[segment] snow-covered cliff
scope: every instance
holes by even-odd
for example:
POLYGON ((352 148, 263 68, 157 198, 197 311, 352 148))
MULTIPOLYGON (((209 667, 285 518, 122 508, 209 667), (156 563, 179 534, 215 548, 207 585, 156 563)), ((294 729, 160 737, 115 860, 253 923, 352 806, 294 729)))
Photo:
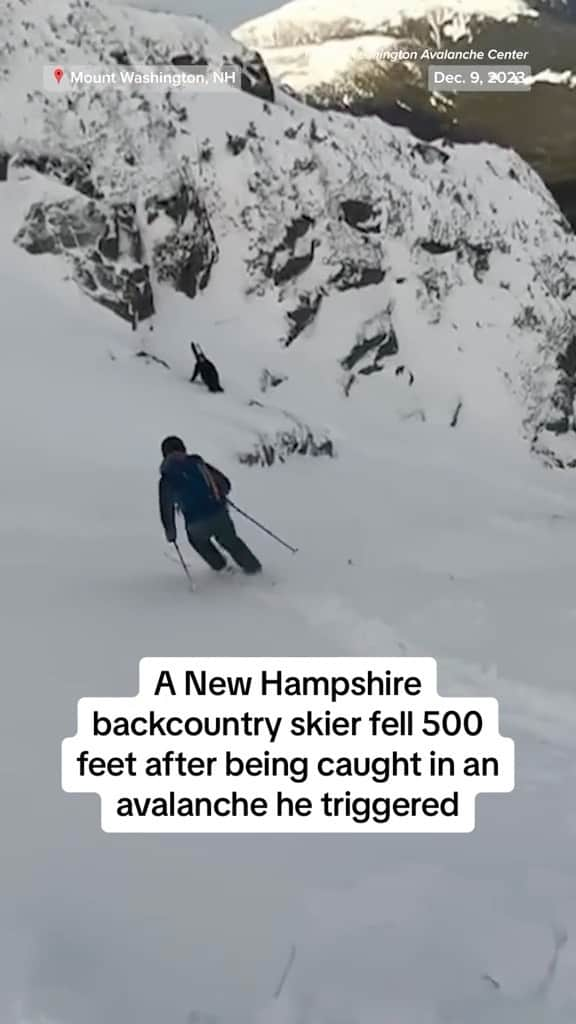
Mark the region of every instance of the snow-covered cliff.
POLYGON ((287 378, 274 392, 288 408, 298 404, 303 379, 313 380, 316 397, 359 410, 367 405, 384 421, 389 416, 458 425, 480 422, 516 432, 565 463, 576 457, 572 441, 576 329, 576 240, 540 179, 515 154, 490 146, 427 145, 378 121, 315 112, 272 85, 261 59, 199 20, 114 7, 90 0, 0 0, 4 34, 0 88, 0 168, 7 180, 24 179, 33 199, 14 240, 31 253, 52 253, 64 263, 86 295, 129 320, 133 306, 144 321, 176 292, 189 297, 191 311, 202 303, 203 318, 233 318, 262 342, 262 371, 274 358, 287 378), (42 88, 42 65, 206 64, 217 67, 233 61, 241 65, 243 88, 223 92, 90 87, 57 95, 42 88))

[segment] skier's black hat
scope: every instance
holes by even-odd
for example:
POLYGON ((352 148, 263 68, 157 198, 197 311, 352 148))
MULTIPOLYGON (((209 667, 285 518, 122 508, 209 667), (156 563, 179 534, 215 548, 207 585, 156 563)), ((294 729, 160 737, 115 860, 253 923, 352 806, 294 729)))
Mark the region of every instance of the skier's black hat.
POLYGON ((186 447, 182 439, 176 436, 168 436, 163 441, 161 445, 162 456, 165 458, 170 454, 177 452, 184 453, 186 452, 186 447))

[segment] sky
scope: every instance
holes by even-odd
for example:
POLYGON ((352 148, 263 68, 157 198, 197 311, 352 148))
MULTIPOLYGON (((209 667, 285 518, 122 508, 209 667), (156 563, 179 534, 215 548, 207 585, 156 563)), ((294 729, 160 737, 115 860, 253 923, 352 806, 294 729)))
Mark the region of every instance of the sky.
MULTIPOLYGON (((282 4, 273 0, 132 0, 131 5, 153 10, 160 10, 183 14, 200 15, 204 17, 216 26, 230 31, 245 21, 274 9, 282 4)), ((124 3, 124 0, 111 0, 112 3, 124 3)))

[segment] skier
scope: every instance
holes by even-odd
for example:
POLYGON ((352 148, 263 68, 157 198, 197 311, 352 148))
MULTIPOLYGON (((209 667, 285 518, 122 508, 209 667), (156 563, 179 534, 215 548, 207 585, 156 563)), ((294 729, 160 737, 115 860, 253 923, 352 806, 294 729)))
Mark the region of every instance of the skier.
POLYGON ((161 444, 163 460, 160 470, 159 494, 160 516, 168 543, 175 543, 177 538, 175 511, 179 510, 184 517, 187 536, 192 547, 213 570, 220 571, 227 568, 227 561, 215 545, 213 540, 226 550, 246 574, 254 575, 263 569, 255 555, 238 536, 226 505, 226 499, 232 487, 228 478, 214 467, 208 464, 198 455, 188 455, 184 442, 178 436, 168 436, 161 444))
POLYGON ((196 364, 193 376, 190 378, 190 382, 194 382, 199 375, 210 392, 214 393, 223 392, 220 382, 218 372, 215 366, 205 355, 198 345, 191 343, 191 348, 196 360, 196 364))

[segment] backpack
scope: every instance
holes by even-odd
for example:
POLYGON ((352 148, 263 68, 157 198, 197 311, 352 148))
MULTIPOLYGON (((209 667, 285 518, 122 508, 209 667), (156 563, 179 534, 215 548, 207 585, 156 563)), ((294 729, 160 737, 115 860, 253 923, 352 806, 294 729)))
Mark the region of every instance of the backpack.
POLYGON ((183 458, 171 459, 163 466, 162 473, 168 484, 175 504, 187 523, 212 517, 224 507, 228 481, 221 474, 214 472, 199 455, 190 455, 183 458))

